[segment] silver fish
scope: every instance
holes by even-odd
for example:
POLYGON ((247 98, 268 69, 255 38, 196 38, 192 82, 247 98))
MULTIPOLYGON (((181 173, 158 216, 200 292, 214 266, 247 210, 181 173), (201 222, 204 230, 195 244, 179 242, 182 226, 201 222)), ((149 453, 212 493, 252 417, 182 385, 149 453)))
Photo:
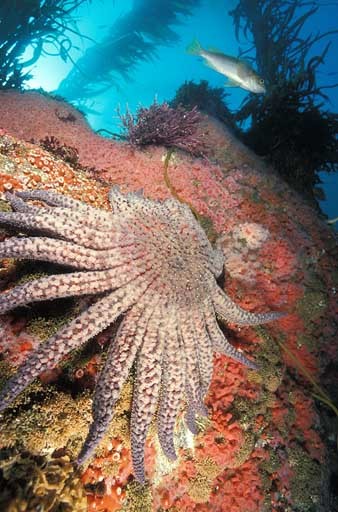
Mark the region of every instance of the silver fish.
POLYGON ((187 52, 190 54, 197 55, 203 57, 207 66, 224 75, 230 80, 224 84, 227 86, 241 87, 243 89, 256 93, 265 93, 266 89, 264 85, 264 80, 251 68, 249 64, 242 60, 222 53, 216 50, 207 50, 203 49, 198 41, 194 40, 187 48, 187 52))

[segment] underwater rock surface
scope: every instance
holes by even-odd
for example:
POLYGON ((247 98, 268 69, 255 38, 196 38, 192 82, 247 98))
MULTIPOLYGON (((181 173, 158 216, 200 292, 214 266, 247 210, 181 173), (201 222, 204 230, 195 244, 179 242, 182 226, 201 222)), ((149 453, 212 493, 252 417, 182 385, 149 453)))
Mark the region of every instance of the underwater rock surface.
MULTIPOLYGON (((48 189, 82 200, 96 207, 108 209, 107 192, 112 185, 118 184, 124 192, 143 189, 145 196, 154 199, 174 197, 189 205, 212 242, 221 235, 226 268, 220 283, 231 297, 243 308, 252 311, 284 310, 288 316, 266 327, 222 327, 229 341, 260 364, 259 371, 250 370, 222 355, 215 355, 213 377, 206 401, 210 419, 200 421, 201 432, 194 437, 188 434, 183 422, 183 409, 176 428, 177 462, 171 463, 160 453, 153 425, 146 444, 147 486, 137 485, 132 476, 129 434, 130 407, 133 373, 124 388, 108 433, 95 457, 81 475, 88 511, 139 510, 263 512, 329 510, 326 467, 334 437, 323 406, 314 403, 314 394, 320 394, 311 381, 323 387, 333 383, 338 347, 334 340, 337 318, 337 275, 335 271, 337 245, 333 233, 295 193, 219 124, 206 118, 203 129, 209 149, 209 160, 194 159, 178 151, 170 155, 164 148, 154 147, 141 152, 94 134, 80 114, 68 105, 39 93, 0 93, 0 191, 48 189), (78 161, 72 166, 36 144, 47 137, 55 137, 59 144, 77 149, 78 161)), ((0 436, 2 478, 16 478, 16 471, 6 469, 10 456, 35 461, 40 456, 57 462, 63 457, 75 458, 86 436, 91 419, 90 413, 92 390, 109 341, 116 331, 115 325, 54 369, 44 374, 18 398, 16 407, 4 414, 0 436)), ((78 314, 84 306, 82 301, 68 301, 30 306, 0 318, 0 347, 3 359, 1 375, 9 376, 30 351, 78 314)), ((5 260, 0 270, 1 290, 40 276, 62 271, 50 265, 5 260)), ((30 501, 31 496, 7 496, 1 510, 19 509, 18 499, 30 501)), ((38 490, 46 498, 44 510, 49 510, 48 488, 38 490)), ((1 230, 1 240, 12 234, 1 230)), ((8 209, 8 204, 1 200, 0 209, 8 209)), ((8 488, 18 489, 13 481, 8 488)), ((67 464, 67 482, 71 470, 67 464)))

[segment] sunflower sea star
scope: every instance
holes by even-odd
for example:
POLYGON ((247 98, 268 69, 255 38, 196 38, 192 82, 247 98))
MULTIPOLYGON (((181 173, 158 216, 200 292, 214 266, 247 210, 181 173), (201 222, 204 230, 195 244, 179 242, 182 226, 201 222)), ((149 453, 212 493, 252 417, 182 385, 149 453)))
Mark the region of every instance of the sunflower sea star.
POLYGON ((65 355, 112 324, 120 315, 124 315, 115 338, 110 347, 105 365, 98 379, 93 401, 93 422, 77 462, 82 464, 96 447, 106 431, 113 414, 114 406, 135 360, 137 369, 132 402, 131 427, 132 456, 135 478, 144 483, 144 445, 150 422, 158 407, 157 420, 158 437, 165 455, 170 459, 176 459, 173 437, 176 417, 183 398, 187 400, 186 424, 193 433, 197 432, 195 416, 206 413, 203 401, 208 389, 212 374, 213 351, 221 352, 251 367, 256 365, 228 343, 217 323, 216 317, 241 325, 261 324, 279 318, 282 314, 273 312, 257 314, 244 311, 231 300, 217 284, 216 279, 223 270, 223 258, 220 251, 213 249, 202 229, 187 206, 170 199, 161 203, 146 199, 139 193, 122 194, 116 186, 109 193, 112 212, 99 210, 65 196, 41 190, 5 194, 15 212, 0 212, 0 224, 35 233, 35 236, 9 238, 0 244, 0 258, 22 258, 47 261, 73 267, 73 272, 44 277, 24 284, 0 294, 0 314, 31 302, 88 294, 97 295, 96 301, 32 353, 5 386, 0 396, 0 410, 4 410, 40 373, 55 366, 65 355), (42 208, 32 205, 29 200, 40 200, 46 205, 42 208))

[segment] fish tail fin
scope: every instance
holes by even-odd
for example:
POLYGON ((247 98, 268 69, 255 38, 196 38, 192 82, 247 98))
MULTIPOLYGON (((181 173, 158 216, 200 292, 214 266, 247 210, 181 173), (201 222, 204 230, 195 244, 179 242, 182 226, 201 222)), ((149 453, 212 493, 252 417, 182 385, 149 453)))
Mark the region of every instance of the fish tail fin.
POLYGON ((200 55, 202 50, 202 48, 198 40, 196 38, 187 46, 186 51, 189 54, 196 55, 200 55))

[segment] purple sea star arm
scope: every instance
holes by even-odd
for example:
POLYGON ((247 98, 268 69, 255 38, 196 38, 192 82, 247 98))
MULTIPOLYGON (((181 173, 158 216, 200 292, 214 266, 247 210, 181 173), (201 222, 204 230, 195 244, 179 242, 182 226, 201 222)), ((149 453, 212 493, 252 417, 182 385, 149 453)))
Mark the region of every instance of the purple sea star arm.
POLYGON ((198 413, 205 414, 205 407, 202 400, 201 384, 196 343, 194 332, 191 328, 190 316, 190 312, 180 312, 184 316, 180 318, 181 332, 185 354, 185 386, 188 405, 188 411, 186 417, 186 422, 188 427, 192 433, 196 433, 198 430, 195 424, 195 414, 198 413))
POLYGON ((24 389, 42 372, 55 366, 67 353, 76 348, 92 337, 101 332, 109 325, 116 320, 116 318, 134 304, 145 291, 148 285, 141 281, 136 279, 134 282, 114 291, 97 302, 44 343, 39 348, 31 354, 17 372, 6 384, 0 395, 0 411, 4 410, 15 398, 24 389))
MULTIPOLYGON (((108 427, 113 414, 113 409, 116 402, 120 395, 121 389, 129 374, 130 370, 140 346, 144 340, 149 319, 152 313, 151 300, 149 300, 149 307, 141 307, 138 305, 133 306, 126 314, 120 325, 117 333, 115 339, 110 346, 104 367, 99 376, 95 391, 93 402, 93 422, 91 426, 86 440, 77 459, 77 463, 81 464, 87 459, 103 437, 108 427)), ((148 294, 152 288, 151 286, 148 290, 148 294)))
POLYGON ((218 316, 225 321, 237 324, 238 325, 256 325, 271 322, 285 316, 285 314, 279 312, 257 313, 253 313, 246 311, 241 308, 224 292, 215 284, 211 291, 212 293, 211 298, 214 305, 215 311, 218 316))
MULTIPOLYGON (((68 215, 75 215, 79 220, 80 216, 88 224, 96 229, 111 230, 113 216, 111 212, 107 212, 104 210, 100 210, 68 196, 64 196, 55 192, 44 190, 28 190, 23 192, 21 191, 14 194, 8 192, 4 195, 8 201, 16 211, 37 211, 41 209, 33 205, 28 205, 25 201, 36 200, 41 201, 50 206, 59 206, 61 211, 62 210, 69 212, 68 215)), ((48 208, 48 211, 53 211, 53 208, 48 208)))
POLYGON ((209 388, 213 372, 213 353, 212 344, 206 328, 205 320, 203 314, 203 309, 201 308, 198 312, 197 310, 192 318, 191 328, 195 334, 198 357, 201 387, 201 392, 202 398, 204 398, 209 388))
POLYGON ((195 241, 204 257, 204 265, 211 272, 212 276, 219 277, 223 270, 224 258, 222 251, 213 248, 204 231, 200 225, 196 223, 196 221, 190 209, 187 205, 177 205, 177 201, 167 200, 166 203, 174 213, 178 214, 178 223, 182 225, 182 213, 185 217, 189 227, 189 233, 190 239, 195 241))
POLYGON ((74 210, 81 210, 83 213, 88 214, 94 219, 101 218, 101 217, 107 221, 107 228, 111 222, 112 216, 111 212, 107 212, 103 210, 100 210, 83 202, 69 196, 65 196, 49 190, 27 190, 14 193, 24 200, 35 200, 42 201, 51 206, 60 206, 64 208, 68 208, 74 210))
POLYGON ((197 408, 194 403, 190 402, 188 402, 185 417, 185 423, 190 432, 194 435, 198 434, 200 429, 199 428, 197 423, 196 418, 197 415, 201 416, 206 417, 208 416, 208 412, 206 406, 202 410, 201 408, 197 408))
POLYGON ((101 280, 105 272, 98 271, 96 272, 88 272, 85 278, 82 272, 77 273, 61 274, 57 276, 50 276, 35 280, 16 287, 4 293, 0 294, 0 314, 3 314, 19 306, 25 305, 32 302, 48 300, 65 297, 87 294, 89 286, 92 294, 107 291, 111 287, 105 282, 101 280))
POLYGON ((113 288, 118 288, 135 278, 142 272, 136 266, 130 271, 127 266, 123 266, 105 271, 79 272, 63 274, 59 274, 55 276, 49 276, 31 281, 0 294, 0 314, 3 314, 17 307, 38 301, 51 300, 61 298, 91 294, 96 294, 108 291, 113 288))
POLYGON ((213 254, 214 270, 213 274, 217 278, 221 275, 224 269, 225 257, 222 247, 222 245, 226 235, 224 234, 219 236, 218 236, 214 244, 213 254))
MULTIPOLYGON (((116 185, 117 186, 112 187, 108 195, 109 200, 113 213, 122 213, 127 214, 128 212, 132 214, 138 208, 146 210, 149 206, 149 200, 145 199, 143 194, 143 190, 139 190, 135 192, 131 192, 123 194, 120 190, 120 187, 116 185)), ((159 203, 158 202, 159 206, 163 203, 159 203)))
POLYGON ((144 257, 144 251, 142 247, 134 247, 132 253, 129 244, 116 246, 112 249, 103 251, 92 249, 67 241, 54 239, 47 237, 27 237, 23 238, 15 237, 6 240, 0 244, 0 258, 13 258, 30 259, 53 262, 62 265, 70 266, 74 268, 90 270, 97 269, 104 270, 117 266, 123 262, 130 263, 144 257))
POLYGON ((95 249, 109 249, 114 243, 114 237, 90 227, 80 224, 69 215, 69 211, 62 209, 55 208, 51 211, 40 208, 33 212, 0 212, 0 224, 2 225, 14 227, 23 231, 30 230, 47 232, 49 235, 61 237, 87 247, 95 249), (67 212, 67 216, 64 215, 65 211, 67 212))
POLYGON ((210 263, 209 264, 209 268, 211 272, 216 279, 222 274, 224 266, 224 258, 223 253, 216 249, 217 250, 213 250, 213 254, 209 258, 210 263))
POLYGON ((196 416, 198 412, 194 406, 190 401, 187 405, 187 409, 185 415, 185 423, 190 432, 194 435, 198 435, 199 429, 196 420, 196 416))
POLYGON ((69 266, 76 268, 89 270, 98 268, 99 265, 101 269, 109 268, 111 264, 107 255, 107 251, 102 252, 87 248, 67 241, 52 239, 48 237, 27 237, 23 238, 13 237, 6 240, 0 244, 0 258, 12 258, 31 259, 43 261, 47 261, 69 266))
POLYGON ((219 247, 216 240, 215 248, 214 246, 211 258, 211 268, 213 275, 217 278, 222 274, 224 267, 225 258, 223 252, 219 247))
POLYGON ((231 345, 225 337, 218 324, 215 317, 215 313, 211 304, 205 310, 205 315, 206 327, 210 338, 212 343, 212 347, 214 351, 219 352, 247 366, 252 369, 257 369, 258 367, 255 362, 248 359, 242 352, 238 351, 235 347, 231 345))
POLYGON ((13 210, 17 212, 29 212, 33 213, 37 210, 36 206, 27 204, 27 203, 16 194, 13 194, 8 192, 4 194, 6 199, 10 204, 13 210))
POLYGON ((130 202, 128 194, 125 194, 121 193, 120 189, 121 188, 117 185, 110 189, 109 194, 108 192, 108 197, 112 210, 114 213, 118 212, 118 213, 129 210, 131 205, 130 202))
POLYGON ((132 458, 135 477, 140 483, 144 483, 145 479, 144 462, 144 447, 148 430, 157 406, 160 390, 163 356, 163 350, 164 338, 161 332, 163 328, 162 312, 160 308, 155 308, 148 323, 147 330, 147 343, 143 343, 137 357, 137 373, 134 388, 131 417, 131 444, 132 458))
POLYGON ((176 314, 172 311, 167 313, 167 323, 165 333, 165 343, 161 389, 159 410, 157 416, 157 426, 159 442, 166 457, 171 460, 175 460, 177 457, 174 444, 174 430, 177 416, 184 394, 184 357, 182 361, 183 348, 182 342, 179 338, 178 333, 176 314))

